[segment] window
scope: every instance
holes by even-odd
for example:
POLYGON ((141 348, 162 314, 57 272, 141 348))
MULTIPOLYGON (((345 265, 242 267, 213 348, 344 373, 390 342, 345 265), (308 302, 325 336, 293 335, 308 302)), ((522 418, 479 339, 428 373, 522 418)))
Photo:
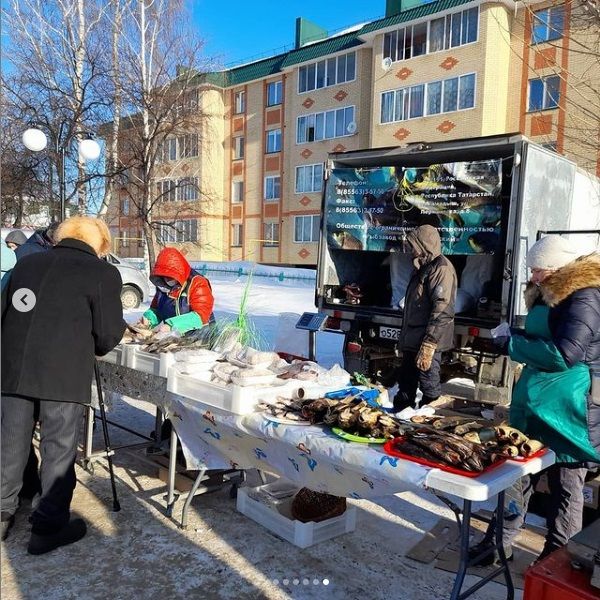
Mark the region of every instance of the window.
POLYGON ((272 153, 279 152, 281 149, 281 129, 275 129, 266 132, 266 153, 272 153))
POLYGON ((241 247, 243 243, 243 224, 232 224, 232 235, 231 239, 232 239, 231 245, 235 247, 241 247))
POLYGON ((234 140, 234 159, 240 159, 244 158, 245 142, 244 137, 235 137, 234 140))
POLYGON ((477 41, 478 33, 478 7, 431 20, 427 22, 413 25, 385 34, 383 42, 383 58, 390 58, 395 62, 426 54, 440 51, 477 41))
POLYGON ((327 59, 314 63, 300 67, 298 74, 298 92, 301 93, 354 80, 356 76, 356 56, 354 51, 350 53, 327 59))
POLYGON ((381 96, 381 123, 388 123, 415 118, 425 115, 431 115, 468 109, 475 107, 475 93, 476 77, 474 73, 462 76, 391 91, 383 92, 381 96))
POLYGON ((198 182, 198 178, 192 177, 184 178, 178 180, 178 190, 177 199, 181 201, 193 201, 198 200, 199 195, 198 182))
POLYGON ((198 155, 198 135, 193 134, 178 137, 179 155, 180 159, 186 158, 197 157, 198 155))
POLYGON ((277 247, 279 244, 279 223, 263 223, 263 247, 277 247))
POLYGON ((557 108, 559 104, 560 96, 560 76, 552 76, 543 78, 529 80, 529 112, 557 108))
POLYGON ((349 135, 348 126, 354 120, 354 106, 318 113, 298 117, 297 122, 297 144, 316 141, 349 135))
POLYGON ((297 216, 294 218, 295 222, 294 235, 294 242, 300 243, 307 242, 317 242, 319 239, 320 215, 309 215, 307 216, 297 216))
POLYGON ((536 44, 561 38, 563 34, 564 22, 564 6, 553 6, 546 9, 535 12, 533 17, 532 36, 532 42, 536 44))
POLYGON ((234 100, 234 106, 235 114, 245 113, 245 91, 239 91, 235 93, 234 100))
POLYGON ((122 215, 126 216, 130 214, 130 202, 129 198, 123 198, 121 201, 121 211, 122 215))
POLYGON ((264 184, 264 200, 276 200, 280 198, 280 176, 266 176, 264 184))
POLYGON ((170 138, 164 141, 164 156, 163 161, 173 161, 177 159, 177 138, 170 138))
POLYGON ((195 89, 188 92, 180 94, 180 95, 175 101, 174 106, 174 110, 176 115, 180 115, 186 112, 190 112, 198 107, 198 91, 199 90, 195 89))
POLYGON ((138 230, 137 232, 137 236, 138 248, 143 248, 144 246, 144 241, 143 232, 142 230, 138 230))
POLYGON ((158 235, 162 244, 176 243, 197 242, 198 240, 198 223, 196 219, 186 219, 184 220, 177 220, 166 223, 159 223, 158 235))
POLYGON ((323 164, 315 164, 311 165, 301 166, 296 167, 295 192, 298 193, 306 193, 319 192, 322 190, 323 168, 323 164))
POLYGON ((237 203, 243 202, 244 196, 244 185, 243 181, 236 181, 232 183, 232 202, 237 203))
POLYGON ((277 81, 268 83, 267 88, 267 106, 272 106, 277 105, 282 103, 282 81, 277 81))
POLYGON ((121 231, 120 233, 121 243, 121 247, 125 248, 129 247, 128 235, 128 231, 121 231))
POLYGON ((474 73, 469 75, 461 76, 459 79, 459 103, 458 108, 461 110, 473 107, 475 102, 475 77, 474 73))
POLYGON ((184 201, 184 202, 198 200, 200 196, 199 191, 199 178, 195 177, 188 177, 175 180, 163 180, 158 182, 157 187, 158 193, 162 200, 167 202, 184 201))

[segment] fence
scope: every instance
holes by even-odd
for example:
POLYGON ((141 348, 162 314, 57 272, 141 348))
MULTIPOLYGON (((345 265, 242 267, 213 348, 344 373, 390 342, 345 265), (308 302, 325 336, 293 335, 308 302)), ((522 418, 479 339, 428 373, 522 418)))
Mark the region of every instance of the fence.
MULTIPOLYGON (((191 266, 201 274, 210 278, 221 275, 227 278, 232 276, 239 277, 249 276, 250 274, 254 277, 277 279, 281 282, 292 281, 305 281, 314 284, 316 279, 316 270, 307 268, 281 267, 242 262, 225 262, 221 263, 207 262, 192 262, 191 266)), ((121 260, 141 270, 144 270, 144 261, 140 258, 122 258, 121 260)))

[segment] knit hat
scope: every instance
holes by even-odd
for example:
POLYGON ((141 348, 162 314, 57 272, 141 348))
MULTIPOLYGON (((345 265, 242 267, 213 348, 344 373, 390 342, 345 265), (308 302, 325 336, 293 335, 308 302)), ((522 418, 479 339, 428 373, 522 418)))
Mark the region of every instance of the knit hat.
POLYGON ((19 246, 25 244, 27 241, 27 237, 22 231, 17 229, 12 231, 7 234, 5 239, 5 243, 13 243, 19 246))
POLYGON ((527 266, 532 269, 556 270, 561 268, 578 258, 580 254, 572 243, 567 239, 558 235, 548 235, 537 241, 529 250, 527 257, 527 266))

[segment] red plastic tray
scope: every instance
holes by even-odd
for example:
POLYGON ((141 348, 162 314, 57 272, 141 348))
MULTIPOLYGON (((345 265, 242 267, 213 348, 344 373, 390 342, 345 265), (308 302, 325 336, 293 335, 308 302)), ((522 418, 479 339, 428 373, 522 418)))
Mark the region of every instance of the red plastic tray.
POLYGON ((477 472, 464 470, 437 462, 403 453, 395 448, 396 443, 404 441, 405 437, 398 437, 385 443, 383 448, 386 453, 391 456, 400 458, 445 471, 467 477, 474 478, 484 473, 486 473, 496 468, 505 462, 505 457, 486 467, 481 471, 477 472))

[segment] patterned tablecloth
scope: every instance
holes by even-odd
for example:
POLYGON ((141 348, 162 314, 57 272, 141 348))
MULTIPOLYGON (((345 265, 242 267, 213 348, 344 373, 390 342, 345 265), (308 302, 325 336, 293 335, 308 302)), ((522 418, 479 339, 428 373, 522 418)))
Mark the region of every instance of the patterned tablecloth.
POLYGON ((314 490, 354 498, 372 498, 395 493, 417 487, 425 487, 425 480, 429 469, 418 464, 391 457, 384 453, 381 446, 348 442, 336 436, 325 427, 317 426, 285 425, 269 420, 259 413, 243 416, 238 416, 212 409, 196 401, 179 396, 168 395, 165 405, 167 416, 172 420, 182 445, 188 468, 193 469, 254 468, 274 473, 314 490))

